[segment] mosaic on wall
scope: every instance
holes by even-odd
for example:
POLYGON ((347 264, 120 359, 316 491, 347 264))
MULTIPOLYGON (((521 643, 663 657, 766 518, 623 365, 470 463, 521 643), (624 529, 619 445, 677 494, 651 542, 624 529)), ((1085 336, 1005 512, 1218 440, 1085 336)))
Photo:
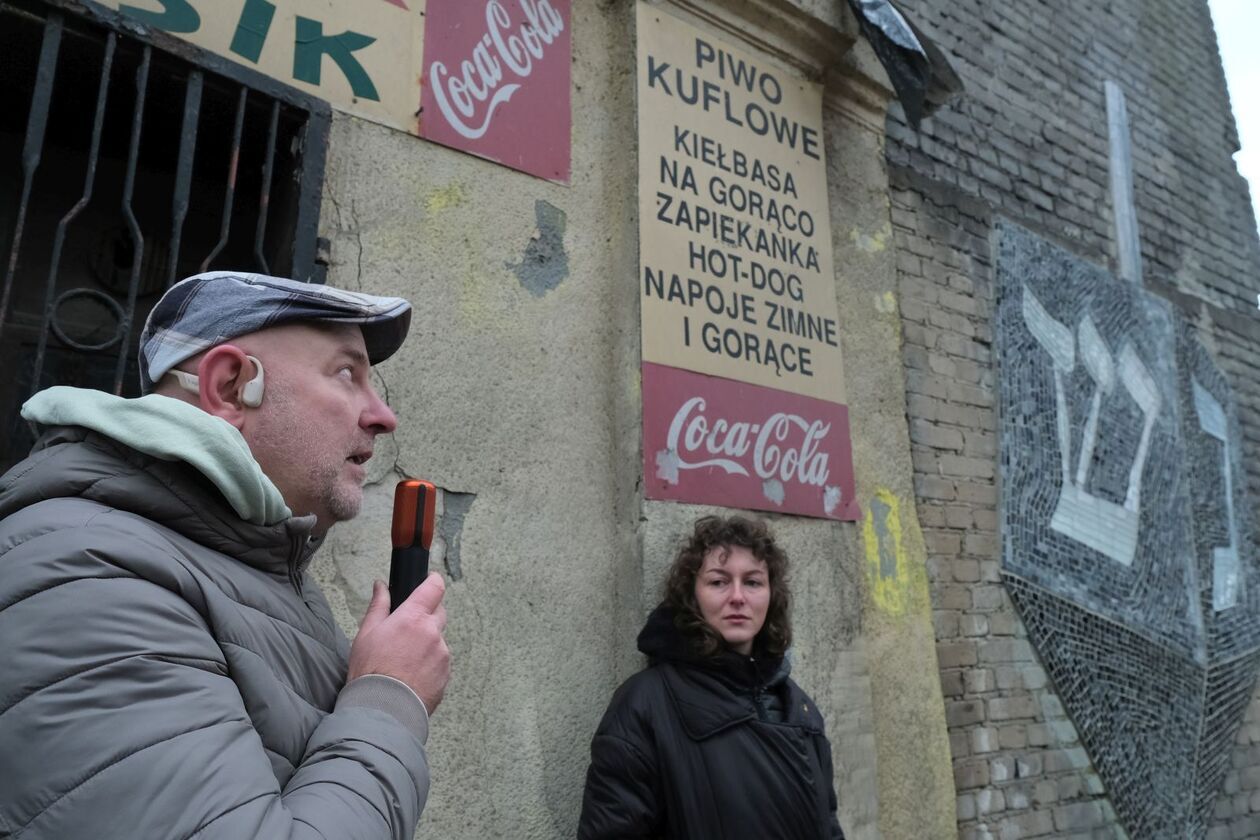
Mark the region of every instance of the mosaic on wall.
POLYGON ((1012 224, 998 226, 996 353, 1000 361, 1001 503, 1004 582, 1124 824, 1134 838, 1203 837, 1260 665, 1260 580, 1246 512, 1239 431, 1228 385, 1189 325, 1164 301, 1012 224))

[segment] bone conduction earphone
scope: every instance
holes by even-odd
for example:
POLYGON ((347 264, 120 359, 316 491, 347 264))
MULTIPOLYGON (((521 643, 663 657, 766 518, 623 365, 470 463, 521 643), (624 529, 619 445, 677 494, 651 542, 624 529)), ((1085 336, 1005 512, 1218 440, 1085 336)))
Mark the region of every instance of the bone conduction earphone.
MULTIPOLYGON (((243 404, 254 409, 261 405, 265 384, 263 367, 259 359, 251 355, 245 356, 253 363, 257 370, 256 376, 244 385, 241 397, 243 404)), ((199 393, 199 379, 197 375, 176 369, 171 369, 168 373, 175 376, 180 386, 191 393, 199 393)))

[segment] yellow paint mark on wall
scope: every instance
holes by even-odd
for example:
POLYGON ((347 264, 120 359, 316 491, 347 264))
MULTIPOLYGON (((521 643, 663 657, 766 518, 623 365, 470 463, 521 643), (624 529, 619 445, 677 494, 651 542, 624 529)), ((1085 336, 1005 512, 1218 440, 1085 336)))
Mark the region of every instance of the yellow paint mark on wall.
POLYGON ((875 305, 876 310, 883 314, 895 314, 897 310, 897 303, 895 295, 890 291, 886 291, 876 296, 875 305))
POLYGON ((882 611, 893 616, 905 615, 912 601, 912 582, 907 554, 903 545, 900 500, 889 490, 880 487, 867 507, 863 528, 869 590, 876 606, 882 611))
POLYGON ((425 201, 426 212, 430 215, 436 214, 452 207, 461 205, 466 200, 462 185, 458 183, 453 183, 448 186, 431 193, 425 201))
POLYGON ((886 224, 873 234, 866 233, 857 229, 851 230, 850 239, 858 249, 871 254, 883 252, 887 249, 888 241, 891 234, 891 226, 886 224))

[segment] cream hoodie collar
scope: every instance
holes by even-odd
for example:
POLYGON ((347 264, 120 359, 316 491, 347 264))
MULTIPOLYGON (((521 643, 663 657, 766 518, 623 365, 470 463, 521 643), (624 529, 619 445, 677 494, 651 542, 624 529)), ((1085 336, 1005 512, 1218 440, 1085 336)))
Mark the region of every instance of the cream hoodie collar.
POLYGON ((240 432, 229 423, 183 401, 157 394, 127 399, 91 389, 56 386, 37 393, 24 404, 20 413, 25 420, 46 426, 78 426, 95 431, 143 453, 164 460, 186 462, 211 480, 242 520, 259 525, 274 525, 292 516, 280 492, 260 468, 240 432))

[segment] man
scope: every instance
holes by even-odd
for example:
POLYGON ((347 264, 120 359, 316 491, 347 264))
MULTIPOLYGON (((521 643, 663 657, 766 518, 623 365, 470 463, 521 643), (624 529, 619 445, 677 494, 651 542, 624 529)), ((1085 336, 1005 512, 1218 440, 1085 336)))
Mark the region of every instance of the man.
POLYGON ((423 743, 449 674, 442 578, 434 573, 391 615, 387 590, 379 581, 352 648, 337 627, 321 591, 304 573, 326 530, 359 512, 364 468, 377 435, 393 431, 397 419, 370 384, 370 366, 394 354, 405 338, 411 314, 408 302, 249 274, 215 271, 173 286, 155 306, 140 339, 142 398, 128 400, 91 390, 56 387, 37 394, 23 408, 23 417, 47 429, 30 456, 0 479, 0 837, 49 838, 411 838, 430 786, 423 743))

